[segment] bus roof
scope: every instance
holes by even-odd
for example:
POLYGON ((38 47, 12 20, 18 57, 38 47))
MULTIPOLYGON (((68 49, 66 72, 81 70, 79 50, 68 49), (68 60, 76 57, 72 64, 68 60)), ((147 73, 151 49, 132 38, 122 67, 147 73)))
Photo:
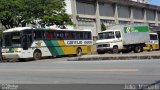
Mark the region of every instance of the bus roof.
POLYGON ((5 30, 4 33, 7 32, 13 32, 20 31, 28 29, 39 30, 60 30, 73 31, 93 31, 89 29, 84 29, 80 30, 76 29, 62 29, 48 28, 40 28, 26 27, 15 27, 17 28, 13 28, 5 30))
POLYGON ((158 33, 150 33, 148 34, 153 34, 158 35, 158 33))
POLYGON ((5 30, 4 32, 9 32, 20 31, 28 29, 32 29, 32 27, 15 27, 17 28, 13 28, 5 30))

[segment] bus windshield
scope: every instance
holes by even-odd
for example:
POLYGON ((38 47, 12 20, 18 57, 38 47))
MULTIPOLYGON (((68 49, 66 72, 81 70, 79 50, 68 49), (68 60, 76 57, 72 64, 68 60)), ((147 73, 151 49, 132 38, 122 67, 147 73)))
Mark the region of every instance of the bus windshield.
POLYGON ((8 32, 10 33, 6 32, 5 34, 4 32, 4 38, 3 36, 4 42, 3 46, 8 47, 12 46, 13 47, 17 47, 21 46, 21 37, 20 39, 21 35, 20 37, 20 32, 8 32))
POLYGON ((150 34, 150 40, 158 40, 158 35, 156 34, 150 34))
POLYGON ((99 35, 99 39, 111 39, 115 38, 114 33, 115 32, 105 32, 97 34, 99 35))

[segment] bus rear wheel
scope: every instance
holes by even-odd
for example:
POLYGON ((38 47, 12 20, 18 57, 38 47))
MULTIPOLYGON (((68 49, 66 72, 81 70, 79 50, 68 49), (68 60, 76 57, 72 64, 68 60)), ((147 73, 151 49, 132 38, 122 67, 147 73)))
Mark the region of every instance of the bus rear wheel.
POLYGON ((81 56, 82 54, 82 49, 81 48, 77 48, 76 52, 76 56, 81 56))
POLYGON ((42 57, 41 51, 39 50, 35 50, 33 54, 34 61, 35 60, 40 60, 42 57))

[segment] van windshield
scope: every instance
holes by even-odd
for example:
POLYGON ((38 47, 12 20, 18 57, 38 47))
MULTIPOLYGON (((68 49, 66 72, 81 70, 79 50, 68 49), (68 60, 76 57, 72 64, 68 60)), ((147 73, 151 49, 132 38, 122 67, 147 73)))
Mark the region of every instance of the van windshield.
POLYGON ((99 33, 98 35, 100 40, 101 39, 111 39, 115 38, 114 33, 115 32, 102 32, 104 33, 99 33))

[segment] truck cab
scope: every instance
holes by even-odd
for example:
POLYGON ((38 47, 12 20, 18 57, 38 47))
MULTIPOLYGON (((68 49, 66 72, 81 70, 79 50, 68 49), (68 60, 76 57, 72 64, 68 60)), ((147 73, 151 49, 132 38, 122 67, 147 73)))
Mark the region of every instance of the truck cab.
POLYGON ((118 53, 121 48, 122 50, 122 39, 121 35, 122 37, 120 30, 105 30, 105 31, 98 33, 98 40, 96 41, 97 51, 98 54, 104 54, 106 52, 118 53))

